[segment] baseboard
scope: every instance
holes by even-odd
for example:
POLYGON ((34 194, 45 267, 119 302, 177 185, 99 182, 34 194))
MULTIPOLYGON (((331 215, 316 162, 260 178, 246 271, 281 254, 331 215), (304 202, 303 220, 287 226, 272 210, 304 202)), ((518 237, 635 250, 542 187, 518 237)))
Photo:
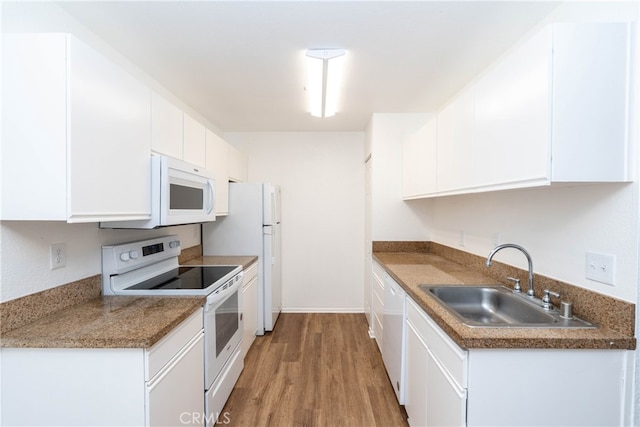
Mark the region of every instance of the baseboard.
POLYGON ((364 313, 364 308, 313 308, 282 308, 282 313, 364 313))
POLYGON ((375 339, 375 335, 373 329, 369 328, 368 330, 368 334, 371 339, 375 339))

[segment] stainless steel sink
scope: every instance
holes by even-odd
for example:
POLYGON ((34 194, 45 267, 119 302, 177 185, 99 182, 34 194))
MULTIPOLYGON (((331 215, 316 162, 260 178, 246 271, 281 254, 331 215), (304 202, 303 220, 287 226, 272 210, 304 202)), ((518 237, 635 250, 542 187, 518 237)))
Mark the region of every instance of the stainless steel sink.
POLYGON ((555 328, 596 328, 597 326, 577 318, 566 319, 561 317, 559 312, 555 310, 545 310, 535 301, 523 295, 514 294, 512 290, 503 286, 439 286, 419 285, 420 289, 432 296, 447 310, 462 321, 466 325, 472 327, 500 327, 555 328))

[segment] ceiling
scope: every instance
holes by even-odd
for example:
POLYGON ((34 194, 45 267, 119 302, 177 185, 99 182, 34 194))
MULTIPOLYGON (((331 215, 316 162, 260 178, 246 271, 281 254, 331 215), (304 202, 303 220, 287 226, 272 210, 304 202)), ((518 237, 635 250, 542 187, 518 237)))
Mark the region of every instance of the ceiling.
POLYGON ((364 131, 372 113, 417 113, 434 111, 556 7, 558 2, 478 1, 237 1, 98 1, 60 2, 62 7, 174 94, 224 131, 364 131), (345 48, 348 53, 337 115, 330 118, 314 118, 306 111, 304 53, 307 48, 345 48))

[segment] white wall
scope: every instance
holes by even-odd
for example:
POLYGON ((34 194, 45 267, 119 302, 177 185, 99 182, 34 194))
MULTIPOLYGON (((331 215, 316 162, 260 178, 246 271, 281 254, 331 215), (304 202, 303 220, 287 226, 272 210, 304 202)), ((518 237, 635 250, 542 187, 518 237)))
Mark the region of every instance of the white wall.
POLYGON ((431 114, 381 114, 377 113, 372 116, 367 129, 367 144, 372 147, 372 241, 422 241, 429 240, 429 212, 430 200, 419 200, 406 202, 402 200, 402 143, 411 135, 419 130, 431 116, 431 114))
MULTIPOLYGON (((540 188, 527 190, 496 192, 434 199, 431 228, 432 240, 453 247, 486 257, 494 246, 495 233, 499 234, 500 243, 512 242, 524 246, 533 257, 534 269, 537 273, 631 302, 636 302, 638 253, 636 245, 638 233, 637 222, 638 211, 637 188, 636 184, 602 184, 577 187, 540 188), (585 278, 585 261, 586 251, 592 251, 613 254, 617 257, 615 286, 606 285, 585 278), (465 246, 460 246, 460 234, 463 230, 465 234, 465 246)), ((496 255, 496 260, 524 268, 527 266, 525 257, 517 251, 506 250, 496 255)))
POLYGON ((282 257, 283 311, 324 312, 359 312, 363 311, 364 215, 364 134, 360 132, 332 133, 227 133, 224 138, 249 155, 249 182, 270 182, 281 185, 282 197, 282 257))
POLYGON ((165 228, 157 230, 119 230, 99 229, 97 224, 71 224, 56 222, 2 221, 0 225, 0 302, 6 301, 95 275, 101 273, 101 246, 111 244, 151 238, 158 236, 173 234, 179 235, 183 249, 200 244, 200 225, 191 225, 165 228), (49 248, 52 243, 66 243, 67 259, 66 267, 50 271, 49 248))

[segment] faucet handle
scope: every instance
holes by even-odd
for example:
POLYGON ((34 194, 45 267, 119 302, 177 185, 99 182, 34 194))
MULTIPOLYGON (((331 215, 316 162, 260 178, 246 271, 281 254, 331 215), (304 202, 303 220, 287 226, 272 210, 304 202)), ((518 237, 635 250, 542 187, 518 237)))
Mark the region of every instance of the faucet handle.
POLYGON ((514 283, 514 287, 513 291, 519 293, 521 292, 521 288, 520 279, 512 277, 507 277, 507 280, 515 282, 514 283))
POLYGON ((556 298, 560 298, 560 294, 556 292, 552 291, 548 289, 544 289, 544 294, 542 299, 543 305, 542 304, 543 309, 548 310, 554 309, 553 308, 553 306, 551 302, 551 296, 555 297, 556 298))

